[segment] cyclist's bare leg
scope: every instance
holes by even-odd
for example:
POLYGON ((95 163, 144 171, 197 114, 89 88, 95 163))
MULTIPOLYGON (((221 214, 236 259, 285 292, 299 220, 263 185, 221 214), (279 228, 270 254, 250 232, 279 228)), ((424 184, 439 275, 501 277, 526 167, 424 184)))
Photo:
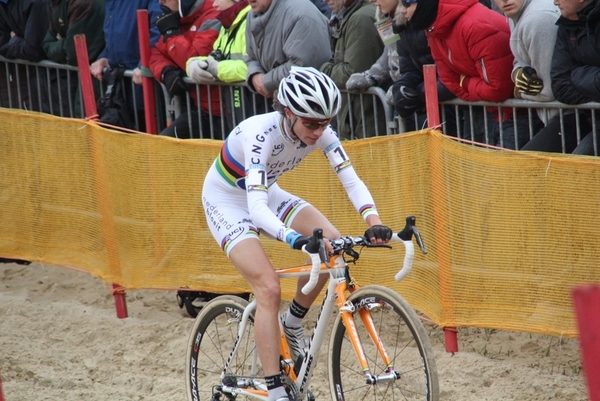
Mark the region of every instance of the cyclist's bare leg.
MULTIPOLYGON (((303 235, 312 235, 314 228, 323 228, 324 238, 335 239, 340 238, 341 234, 321 212, 311 205, 309 205, 300 210, 292 222, 291 227, 296 231, 303 235)), ((309 276, 299 277, 296 292, 294 299, 303 307, 308 308, 312 305, 326 283, 329 275, 321 274, 318 283, 313 291, 306 295, 301 292, 302 287, 308 282, 309 276)))
POLYGON ((272 264, 265 253, 258 239, 247 239, 238 243, 229 253, 229 258, 250 286, 255 296, 257 303, 254 328, 258 353, 266 376, 279 374, 279 330, 278 315, 281 297, 279 278, 275 272, 272 264))

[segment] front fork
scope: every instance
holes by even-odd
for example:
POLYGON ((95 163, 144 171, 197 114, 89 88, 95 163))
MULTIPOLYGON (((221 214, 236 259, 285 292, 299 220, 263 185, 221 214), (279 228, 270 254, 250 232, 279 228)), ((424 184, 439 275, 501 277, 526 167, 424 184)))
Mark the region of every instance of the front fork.
POLYGON ((336 287, 337 304, 342 320, 351 343, 354 349, 366 379, 366 383, 374 385, 378 383, 393 382, 401 377, 394 369, 392 362, 385 349, 378 332, 375 327, 370 311, 382 306, 379 304, 370 303, 359 309, 359 315, 367 332, 383 361, 386 367, 385 373, 374 377, 371 371, 365 355, 364 350, 357 332, 354 317, 356 308, 352 302, 348 301, 345 293, 346 289, 352 293, 360 288, 356 283, 349 287, 345 281, 336 287))

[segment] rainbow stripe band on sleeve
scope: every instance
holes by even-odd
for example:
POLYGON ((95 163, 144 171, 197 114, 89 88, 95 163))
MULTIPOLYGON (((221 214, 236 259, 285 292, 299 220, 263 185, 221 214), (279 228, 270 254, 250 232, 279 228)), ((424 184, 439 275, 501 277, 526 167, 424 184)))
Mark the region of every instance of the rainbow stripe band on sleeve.
POLYGON ((363 205, 359 210, 360 215, 364 218, 371 214, 377 214, 377 212, 375 206, 376 205, 369 204, 365 204, 367 205, 363 205))
POLYGON ((293 235, 297 235, 298 233, 294 230, 288 227, 286 227, 283 231, 282 237, 280 240, 283 242, 288 242, 288 235, 293 234, 293 235))
POLYGON ((223 179, 231 185, 236 187, 241 186, 238 184, 244 181, 239 179, 245 177, 245 170, 243 165, 238 162, 234 159, 229 151, 228 147, 228 143, 226 140, 218 157, 215 162, 217 170, 223 179))

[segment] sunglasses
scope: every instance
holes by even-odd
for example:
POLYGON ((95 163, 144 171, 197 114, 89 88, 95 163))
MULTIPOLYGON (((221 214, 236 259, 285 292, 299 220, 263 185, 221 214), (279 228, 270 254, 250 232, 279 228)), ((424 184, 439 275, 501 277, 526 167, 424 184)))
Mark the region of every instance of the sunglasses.
POLYGON ((302 125, 311 130, 316 130, 320 128, 328 126, 331 122, 331 119, 321 120, 316 121, 314 120, 307 120, 301 119, 301 121, 302 125))
POLYGON ((402 0, 401 2, 403 7, 405 8, 409 8, 411 4, 417 3, 418 0, 402 0))

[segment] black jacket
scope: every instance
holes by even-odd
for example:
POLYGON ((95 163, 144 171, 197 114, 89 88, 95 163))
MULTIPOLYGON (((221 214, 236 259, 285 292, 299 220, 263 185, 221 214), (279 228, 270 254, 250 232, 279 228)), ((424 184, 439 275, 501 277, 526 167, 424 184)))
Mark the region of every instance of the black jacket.
MULTIPOLYGON (((425 92, 424 83, 423 66, 429 64, 435 64, 431 54, 426 35, 424 30, 415 30, 410 27, 398 26, 394 28, 399 35, 400 39, 396 42, 399 60, 399 68, 401 72, 400 78, 394 83, 393 90, 394 95, 398 92, 401 86, 405 86, 416 90, 419 94, 420 105, 413 109, 397 110, 402 117, 407 117, 416 111, 420 111, 424 109, 425 105, 425 92)), ((456 97, 437 79, 438 98, 440 102, 452 99, 456 97)))
POLYGON ((600 102, 600 0, 593 0, 578 11, 579 21, 573 21, 560 17, 557 22, 558 28, 557 37, 551 66, 552 89, 556 99, 564 104, 579 104, 591 101, 600 102))
POLYGON ((77 57, 74 42, 74 35, 85 34, 89 63, 95 61, 100 53, 105 48, 104 32, 105 6, 104 0, 50 0, 47 5, 50 18, 50 25, 42 44, 48 59, 63 64, 77 65, 77 57), (61 35, 61 39, 57 39, 57 34, 61 35))
POLYGON ((0 3, 0 55, 12 59, 21 59, 36 62, 46 58, 45 52, 42 47, 42 42, 48 28, 49 22, 46 0, 12 0, 7 3, 0 3), (11 38, 10 32, 15 32, 15 36, 11 38))

